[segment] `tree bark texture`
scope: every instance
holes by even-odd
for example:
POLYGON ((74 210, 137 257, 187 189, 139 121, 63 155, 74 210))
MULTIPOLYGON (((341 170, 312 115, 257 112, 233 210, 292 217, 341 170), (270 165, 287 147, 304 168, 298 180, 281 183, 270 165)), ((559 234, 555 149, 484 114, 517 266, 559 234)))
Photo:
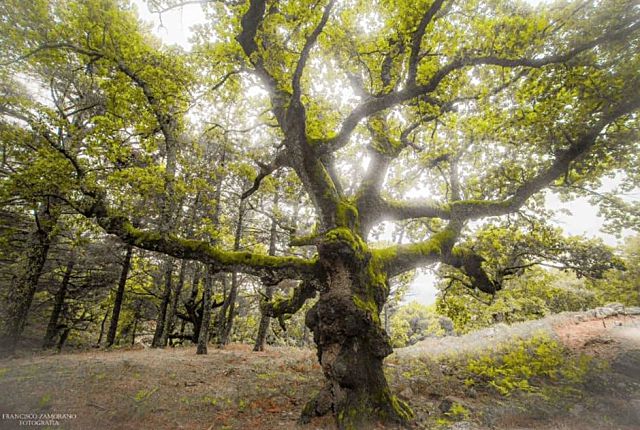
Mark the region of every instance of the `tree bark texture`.
POLYGON ((409 407, 392 395, 383 372, 383 359, 392 352, 388 336, 381 327, 380 312, 389 292, 386 276, 370 260, 370 255, 355 255, 347 248, 332 245, 319 247, 320 261, 326 274, 325 287, 321 291, 319 301, 307 313, 305 323, 313 333, 321 366, 327 382, 317 397, 305 406, 301 419, 304 423, 314 416, 333 412, 340 428, 367 428, 380 421, 402 423, 413 416, 409 407))

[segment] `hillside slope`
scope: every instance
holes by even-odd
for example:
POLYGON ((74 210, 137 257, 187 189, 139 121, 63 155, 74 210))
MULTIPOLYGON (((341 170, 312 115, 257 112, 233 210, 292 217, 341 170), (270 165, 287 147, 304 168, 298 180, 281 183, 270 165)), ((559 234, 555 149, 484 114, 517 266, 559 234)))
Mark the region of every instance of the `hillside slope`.
POLYGON ((388 365, 395 366, 396 386, 418 413, 418 428, 495 429, 640 429, 640 308, 626 308, 614 304, 586 312, 564 313, 509 326, 502 324, 459 337, 431 338, 410 347, 397 350, 388 365))

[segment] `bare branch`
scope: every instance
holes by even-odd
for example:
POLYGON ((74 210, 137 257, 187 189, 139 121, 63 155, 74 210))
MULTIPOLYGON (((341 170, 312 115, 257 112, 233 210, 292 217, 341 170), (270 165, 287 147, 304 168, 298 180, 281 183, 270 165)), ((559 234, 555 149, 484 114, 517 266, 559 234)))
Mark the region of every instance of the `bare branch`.
POLYGON ((246 199, 258 190, 262 180, 271 174, 278 169, 286 165, 287 161, 287 155, 284 151, 279 153, 273 161, 269 164, 257 163, 260 167, 260 171, 256 177, 253 184, 251 188, 247 190, 241 195, 241 199, 246 199))

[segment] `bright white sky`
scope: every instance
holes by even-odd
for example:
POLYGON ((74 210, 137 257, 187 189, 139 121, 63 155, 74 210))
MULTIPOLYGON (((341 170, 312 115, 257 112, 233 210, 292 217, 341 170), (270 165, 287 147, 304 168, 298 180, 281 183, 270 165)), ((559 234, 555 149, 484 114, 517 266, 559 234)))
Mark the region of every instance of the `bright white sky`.
POLYGON ((137 7, 139 16, 142 20, 152 24, 154 34, 162 39, 165 44, 173 45, 174 44, 179 45, 189 50, 190 46, 189 39, 191 35, 190 27, 205 22, 205 17, 200 5, 196 4, 188 4, 178 8, 167 11, 162 14, 162 23, 158 14, 152 14, 144 0, 132 0, 132 3, 137 7))
MULTIPOLYGON (((144 21, 152 24, 154 33, 163 40, 164 44, 174 44, 179 45, 186 49, 190 49, 189 39, 191 35, 190 27, 204 22, 205 18, 200 5, 190 4, 162 13, 162 22, 157 14, 152 14, 144 0, 132 0, 137 7, 139 15, 144 21)), ((571 214, 558 214, 552 221, 563 229, 568 235, 580 235, 601 237, 608 245, 615 245, 619 242, 615 237, 604 233, 600 231, 604 220, 598 216, 597 209, 588 203, 588 199, 578 199, 565 203, 560 202, 558 198, 550 194, 547 198, 547 206, 553 209, 567 209, 571 214)), ((413 281, 409 292, 405 300, 410 301, 414 300, 426 304, 434 303, 437 291, 434 286, 435 278, 429 271, 425 270, 417 275, 413 281)), ((542 0, 526 0, 531 4, 538 4, 542 0)), ((637 200, 640 196, 636 194, 626 197, 637 200)), ((605 189, 610 187, 614 182, 605 183, 605 189)))

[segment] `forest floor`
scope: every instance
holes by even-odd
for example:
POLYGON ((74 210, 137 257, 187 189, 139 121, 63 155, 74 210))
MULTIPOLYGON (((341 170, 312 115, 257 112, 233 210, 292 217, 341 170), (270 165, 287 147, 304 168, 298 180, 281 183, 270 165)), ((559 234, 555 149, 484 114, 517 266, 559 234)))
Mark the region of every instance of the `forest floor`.
MULTIPOLYGON (((471 430, 482 429, 620 429, 625 430, 640 429, 640 316, 592 312, 560 315, 511 326, 502 325, 464 336, 428 339, 410 347, 399 349, 386 360, 386 371, 394 392, 412 406, 417 416, 410 428, 471 430)), ((164 350, 143 348, 88 351, 45 355, 41 353, 0 361, 0 429, 24 428, 14 414, 28 414, 23 419, 50 420, 48 428, 93 430, 110 429, 334 429, 331 417, 318 418, 306 426, 297 426, 296 421, 305 401, 321 388, 322 375, 313 350, 292 348, 268 348, 267 352, 254 353, 248 345, 230 345, 226 350, 212 349, 207 356, 196 356, 193 347, 168 348, 164 350)))

